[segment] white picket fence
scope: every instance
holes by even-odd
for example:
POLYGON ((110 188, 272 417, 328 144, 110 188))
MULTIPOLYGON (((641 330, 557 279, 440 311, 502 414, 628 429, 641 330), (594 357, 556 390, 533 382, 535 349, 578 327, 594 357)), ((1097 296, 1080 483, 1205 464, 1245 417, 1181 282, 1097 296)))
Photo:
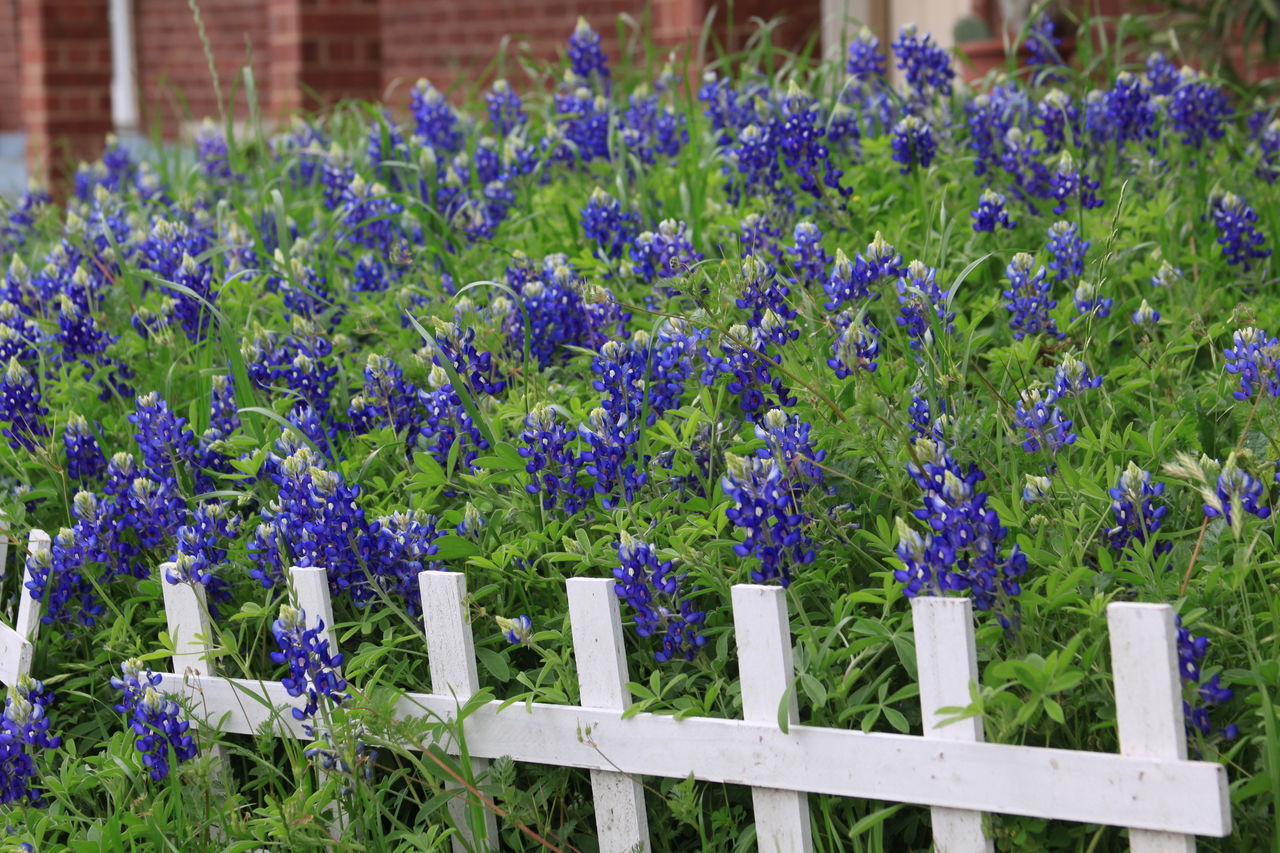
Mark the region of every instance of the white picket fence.
MULTIPOLYGON (((750 786, 761 851, 811 851, 809 793, 929 806, 937 851, 991 851, 982 814, 1001 813, 1129 828, 1131 850, 1151 853, 1194 850, 1196 835, 1224 837, 1232 830, 1225 768, 1217 763, 1187 760, 1173 612, 1167 605, 1118 603, 1108 607, 1121 754, 984 743, 980 718, 941 726, 939 708, 970 704, 969 686, 978 676, 970 601, 958 598, 918 598, 912 601, 924 735, 874 733, 801 725, 792 692, 787 731, 778 726, 779 710, 794 676, 785 590, 772 586, 738 585, 731 592, 745 719, 685 718, 643 712, 623 720, 630 698, 619 607, 611 579, 566 580, 582 706, 490 701, 462 720, 461 730, 478 776, 488 760, 500 758, 590 771, 601 851, 650 850, 642 776, 654 776, 750 786)), ((306 738, 288 709, 301 704, 277 682, 219 677, 207 656, 212 634, 202 586, 163 584, 168 630, 175 652, 161 689, 182 698, 198 726, 209 732, 306 738)), ((419 576, 430 680, 427 692, 407 692, 398 699, 397 714, 405 718, 455 719, 458 706, 479 689, 464 574, 426 571, 419 576)), ((0 624, 0 680, 9 683, 30 664, 39 611, 26 595, 15 630, 0 624)), ((324 569, 292 568, 292 593, 309 618, 334 624, 324 569)), ((454 850, 496 849, 497 833, 491 813, 476 832, 463 828, 454 850)), ((465 793, 456 798, 456 826, 467 828, 465 793)), ((49 538, 35 530, 29 548, 49 538)), ((457 743, 442 743, 451 754, 461 754, 457 743)))

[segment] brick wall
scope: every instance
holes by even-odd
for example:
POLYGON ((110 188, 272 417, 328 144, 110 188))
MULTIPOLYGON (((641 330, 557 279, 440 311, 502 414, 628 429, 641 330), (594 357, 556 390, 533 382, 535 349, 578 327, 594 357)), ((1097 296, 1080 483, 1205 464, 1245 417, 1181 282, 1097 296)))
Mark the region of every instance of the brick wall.
MULTIPOLYGON (((147 132, 158 126, 168 136, 174 136, 184 120, 218 115, 218 107, 206 58, 189 5, 181 0, 134 0, 134 20, 137 70, 142 131, 147 132)), ((248 61, 252 50, 252 64, 261 104, 266 107, 269 66, 266 4, 261 0, 200 0, 199 7, 218 71, 224 100, 230 100, 235 90, 234 111, 237 116, 247 115, 247 102, 243 84, 236 84, 236 75, 248 61)))
POLYGON ((0 92, 5 93, 0 95, 0 132, 18 130, 22 124, 19 99, 13 95, 18 91, 19 77, 16 3, 12 0, 0 0, 0 92))
MULTIPOLYGON (((620 57, 616 16, 627 13, 639 23, 647 13, 644 0, 479 0, 469 4, 448 0, 382 0, 384 69, 383 80, 391 103, 402 103, 416 79, 426 76, 439 88, 477 86, 501 73, 518 85, 526 84, 526 77, 515 58, 523 54, 542 61, 552 60, 563 50, 580 14, 601 34, 604 50, 614 64, 620 57), (500 71, 494 61, 502 47, 507 35, 505 68, 500 71)), ((739 47, 755 26, 748 21, 753 14, 768 20, 783 14, 788 22, 776 33, 778 42, 794 49, 819 29, 821 19, 820 0, 736 0, 734 33, 727 34, 726 4, 700 0, 654 0, 648 11, 656 42, 677 43, 700 32, 708 7, 718 5, 716 30, 731 47, 739 47)))

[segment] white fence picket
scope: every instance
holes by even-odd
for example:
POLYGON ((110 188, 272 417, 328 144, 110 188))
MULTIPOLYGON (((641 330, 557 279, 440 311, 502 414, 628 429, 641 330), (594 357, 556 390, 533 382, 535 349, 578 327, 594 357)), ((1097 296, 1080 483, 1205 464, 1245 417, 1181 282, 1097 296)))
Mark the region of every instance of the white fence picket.
MULTIPOLYGON (((35 600, 29 593, 25 585, 31 580, 30 573, 26 568, 24 560, 22 593, 19 597, 18 613, 14 627, 18 634, 34 645, 38 636, 43 602, 35 600)), ((51 548, 51 539, 48 533, 39 529, 34 529, 29 533, 27 552, 28 556, 43 548, 51 548)))
MULTIPOLYGON (((192 686, 198 685, 201 678, 214 678, 217 668, 209 658, 212 647, 213 630, 207 604, 205 586, 195 582, 169 583, 165 575, 174 568, 174 563, 162 563, 158 570, 166 614, 167 630, 173 647, 172 662, 173 673, 192 686)), ((210 780, 214 793, 221 795, 227 791, 230 772, 226 750, 219 744, 204 743, 202 751, 211 758, 210 780)), ((196 704, 205 704, 208 698, 198 688, 194 691, 184 691, 196 704)), ((223 693, 217 686, 217 682, 212 682, 214 692, 223 693)), ((213 830, 214 837, 220 837, 220 830, 215 826, 213 830)), ((216 727, 219 718, 215 717, 211 721, 216 727)), ((211 735, 206 734, 205 740, 211 739, 211 735)))
MULTIPOLYGON (((34 653, 34 644, 38 631, 42 610, 42 602, 31 597, 27 584, 32 579, 26 565, 25 556, 49 544, 50 540, 45 532, 39 529, 30 531, 27 552, 22 556, 21 583, 17 591, 19 617, 14 628, 0 622, 0 684, 13 685, 24 675, 30 674, 34 653)), ((0 524, 4 525, 0 532, 0 569, 6 566, 8 521, 0 514, 0 524)), ((5 609, 7 613, 12 612, 10 602, 5 609)))
MULTIPOLYGON (((732 605, 745 721, 777 725, 780 706, 795 674, 785 590, 777 586, 737 585, 732 588, 732 605)), ((807 793, 754 787, 752 792, 758 849, 766 853, 808 853, 813 849, 807 793)), ((788 727, 799 723, 797 699, 792 690, 787 713, 788 727)))
MULTIPOLYGON (((1166 604, 1112 603, 1107 609, 1116 700, 1116 714, 1121 753, 1127 756, 1185 761, 1187 750, 1173 609, 1166 604)), ((1130 846, 1133 853, 1195 853, 1195 836, 1169 832, 1130 829, 1130 846)))
MULTIPOLYGON (((574 578, 567 581, 569 611, 583 710, 596 709, 616 712, 625 710, 631 702, 627 686, 628 678, 620 616, 613 580, 597 578, 574 578)), ((607 769, 594 769, 591 776, 598 835, 601 853, 648 853, 650 846, 644 791, 637 774, 630 774, 618 767, 635 747, 604 736, 600 729, 589 724, 579 729, 581 740, 604 759, 607 769)), ((646 748, 651 751, 661 741, 654 741, 646 748)), ((617 721, 625 725, 631 721, 617 721)))
MULTIPOLYGON (((303 611, 307 628, 324 622, 318 634, 319 640, 328 640, 328 651, 331 656, 339 654, 326 569, 319 567, 303 567, 293 566, 289 571, 292 590, 298 608, 303 611)), ((338 800, 334 800, 329 806, 331 836, 336 839, 341 837, 342 832, 348 821, 348 816, 338 800)), ((321 785, 331 779, 336 773, 317 764, 316 773, 321 785)), ((326 730, 315 719, 317 739, 322 740, 326 730)), ((331 742, 326 746, 336 752, 337 742, 331 742)), ((321 698, 322 703, 328 699, 321 698)))
MULTIPOLYGON (((460 705, 480 689, 473 637, 466 609, 466 578, 461 572, 423 571, 418 576, 430 674, 432 695, 454 697, 460 705)), ((478 848, 496 850, 498 839, 496 819, 492 811, 469 803, 467 797, 461 794, 448 805, 459 834, 452 842, 454 853, 465 853, 478 848), (477 843, 474 825, 477 815, 482 822, 482 836, 477 843)), ((481 777, 489 767, 485 759, 471 759, 472 779, 481 777)))
MULTIPOLYGON (((975 674, 968 605, 960 599, 915 603, 925 736, 854 731, 793 724, 783 733, 775 717, 790 674, 784 610, 778 590, 734 590, 735 618, 742 635, 747 720, 674 717, 646 712, 622 719, 629 700, 618 605, 609 579, 574 579, 567 583, 583 706, 490 701, 474 710, 461 724, 469 756, 591 770, 602 851, 649 849, 641 776, 685 778, 800 794, 807 793, 897 802, 967 813, 999 813, 1129 828, 1135 851, 1188 850, 1186 835, 1226 836, 1232 829, 1226 774, 1222 764, 1184 759, 1171 611, 1158 606, 1116 605, 1111 610, 1122 754, 983 743, 977 720, 938 727, 937 708, 968 703, 968 684, 975 674), (772 707, 767 722, 762 711, 770 695, 772 707), (757 641, 766 651, 751 651, 757 641)), ((295 704, 279 682, 165 673, 161 689, 194 698, 192 711, 231 733, 257 733, 274 723, 278 736, 306 737, 302 724, 279 711, 295 704), (243 701, 248 692, 265 701, 243 701)), ((462 583, 432 574, 422 589, 426 612, 444 614, 427 622, 454 632, 454 640, 431 643, 466 652, 462 583)), ((433 662, 433 693, 406 693, 396 702, 396 716, 447 718, 457 710, 457 694, 442 695, 439 684, 470 683, 471 668, 457 676, 438 672, 433 662)), ((473 668, 470 653, 438 652, 434 656, 473 668)), ((457 755, 458 743, 444 746, 457 755)))
MULTIPOLYGON (((979 743, 984 740, 982 718, 977 716, 942 725, 945 715, 937 712, 943 707, 963 707, 970 704, 970 684, 978 681, 975 635, 970 601, 964 598, 922 597, 912 599, 913 626, 916 648, 918 679, 924 734, 936 739, 979 743)), ((930 809, 935 848, 940 853, 988 853, 995 848, 983 830, 983 813, 936 806, 930 809)))

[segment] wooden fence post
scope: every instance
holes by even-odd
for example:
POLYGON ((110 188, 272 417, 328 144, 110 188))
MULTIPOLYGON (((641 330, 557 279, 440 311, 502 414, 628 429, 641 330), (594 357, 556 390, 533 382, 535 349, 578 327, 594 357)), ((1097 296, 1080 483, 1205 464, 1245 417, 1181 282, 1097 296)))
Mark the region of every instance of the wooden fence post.
MULTIPOLYGON (((1146 758, 1187 759, 1185 726, 1173 610, 1169 605, 1141 603, 1112 603, 1107 608, 1120 751, 1123 755, 1146 758)), ((1130 829, 1130 848, 1135 853, 1195 853, 1195 836, 1147 830, 1130 829)))
MULTIPOLYGON (((17 633, 33 645, 37 638, 41 621, 42 602, 35 599, 29 594, 26 585, 31 579, 29 571, 26 569, 24 560, 23 577, 23 592, 19 598, 18 615, 14 626, 17 633)), ((28 557, 41 549, 51 548, 51 539, 48 533, 39 529, 33 529, 29 535, 27 553, 28 557)))
MULTIPOLYGON (((785 590, 781 587, 743 584, 732 587, 732 605, 745 721, 774 724, 779 719, 779 707, 794 677, 794 667, 785 590)), ((812 841, 808 799, 805 793, 753 787, 752 794, 757 834, 757 848, 764 853, 811 853, 812 841)), ((799 724, 798 703, 792 691, 787 716, 789 726, 799 724)))
MULTIPOLYGON (((206 677, 216 675, 216 667, 208 657, 212 647, 212 627, 207 605, 205 586, 191 581, 175 584, 168 582, 166 576, 176 565, 172 563, 162 563, 157 570, 162 590, 168 632, 173 648, 171 667, 174 674, 184 678, 190 674, 206 677)), ((203 751, 211 757, 212 763, 210 782, 212 793, 224 800, 230 778, 228 760, 224 750, 219 744, 207 744, 203 751)), ((214 837, 221 838, 220 829, 213 827, 214 837)))
MULTIPOLYGON (((618 603, 612 578, 572 578, 567 581, 568 601, 582 707, 622 711, 630 704, 627 669, 618 603)), ((637 850, 649 853, 650 844, 643 787, 638 779, 624 773, 597 770, 590 772, 601 853, 630 853, 637 850)), ((597 747, 608 758, 608 743, 597 747)))
MULTIPOLYGON (((323 622, 318 638, 328 641, 328 651, 331 656, 339 654, 326 568, 320 567, 301 567, 295 566, 290 568, 290 578, 298 608, 303 612, 308 626, 323 622)), ((335 799, 330 805, 330 835, 335 839, 340 838, 349 821, 348 817, 339 800, 335 799)), ((327 748, 337 754, 337 745, 332 739, 332 733, 325 730, 322 725, 315 725, 315 745, 322 749, 327 748), (324 742, 327 734, 330 738, 329 743, 324 742)), ((317 765, 316 772, 321 784, 339 774, 317 765)))
MULTIPOLYGON (((465 606, 466 578, 462 573, 426 570, 418 575, 431 681, 430 692, 435 695, 452 697, 461 705, 480 689, 473 637, 465 606)), ((458 834, 452 841, 454 853, 465 853, 477 849, 497 850, 498 834, 494 813, 478 804, 468 804, 468 794, 461 792, 448 805, 458 834)), ((478 778, 487 771, 488 760, 471 759, 472 779, 478 778)))
MULTIPOLYGON (((917 659, 918 678, 924 733, 927 737, 966 742, 983 741, 983 725, 980 717, 972 717, 942 726, 938 709, 945 707, 963 707, 971 704, 970 684, 977 681, 976 644, 970 601, 966 598, 919 596, 911 600, 917 659)), ((933 806, 931 812, 935 849, 940 853, 988 853, 995 848, 983 829, 983 814, 976 812, 933 806)))

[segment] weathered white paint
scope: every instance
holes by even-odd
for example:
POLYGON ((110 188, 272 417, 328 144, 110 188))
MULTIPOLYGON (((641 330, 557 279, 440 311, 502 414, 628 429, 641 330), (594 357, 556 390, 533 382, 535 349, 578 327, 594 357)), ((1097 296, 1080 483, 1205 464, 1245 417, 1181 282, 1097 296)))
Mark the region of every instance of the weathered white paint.
MULTIPOLYGON (((732 606, 738 654, 744 717, 747 721, 777 726, 782 702, 787 701, 787 728, 799 724, 798 705, 794 689, 788 691, 795 676, 785 590, 777 586, 739 585, 732 588, 732 606)), ((752 791, 758 848, 767 853, 810 853, 812 846, 810 817, 806 793, 754 787, 752 791)))
MULTIPOLYGON (((618 603, 612 579, 574 578, 567 581, 569 610, 581 698, 584 708, 612 711, 617 717, 631 702, 618 603)), ((594 805, 601 853, 649 852, 650 846, 643 786, 635 773, 628 773, 620 761, 615 768, 615 750, 610 740, 597 738, 595 728, 589 724, 574 735, 603 762, 591 772, 594 805)), ((676 745, 653 741, 652 749, 674 749, 676 745)))
MULTIPOLYGON (((24 560, 23 579, 23 587, 19 599, 18 613, 14 627, 18 634, 34 645, 38 636, 43 602, 35 599, 29 594, 27 585, 31 580, 30 572, 26 569, 24 560)), ((44 530, 34 529, 29 534, 27 550, 28 557, 39 550, 50 548, 51 538, 44 530)))
MULTIPOLYGON (((172 659, 173 674, 177 677, 195 680, 203 677, 216 678, 216 669, 209 657, 213 642, 213 631, 203 585, 191 582, 171 584, 164 577, 175 564, 165 563, 158 567, 166 615, 167 629, 173 649, 172 659)), ((210 782, 215 793, 220 794, 227 792, 230 773, 226 752, 221 745, 208 743, 217 727, 217 719, 206 718, 211 725, 207 726, 202 738, 206 742, 202 750, 210 757, 212 765, 210 782)), ((187 694, 193 703, 200 704, 210 699, 198 690, 187 694)), ((221 830, 216 825, 210 828, 215 839, 222 838, 221 830)))
MULTIPOLYGON (((19 603, 19 617, 16 629, 0 622, 0 682, 8 686, 16 684, 21 676, 30 674, 34 652, 34 644, 40 623, 42 602, 32 598, 26 584, 32 579, 23 559, 22 583, 17 592, 19 603)), ((4 578, 7 553, 7 537, 9 530, 7 519, 0 513, 0 579, 4 578)), ((49 543, 49 537, 44 531, 36 529, 29 533, 27 554, 49 543)), ((5 609, 6 613, 11 612, 11 605, 7 603, 5 609)))
MULTIPOLYGON (((873 733, 799 725, 794 697, 786 695, 794 673, 783 590, 739 585, 732 593, 743 685, 744 720, 688 718, 646 713, 621 718, 630 701, 618 603, 609 579, 571 579, 567 584, 583 707, 488 701, 460 724, 468 755, 477 760, 499 759, 591 770, 602 851, 648 850, 642 775, 752 786, 761 850, 809 850, 806 793, 862 798, 927 806, 933 809, 938 850, 987 850, 988 841, 971 831, 978 813, 990 812, 1127 827, 1137 853, 1193 852, 1195 835, 1226 837, 1232 827, 1225 768, 1217 763, 1187 760, 1172 609, 1165 605, 1115 604, 1108 607, 1121 755, 984 743, 978 719, 940 726, 938 708, 968 704, 969 683, 977 678, 971 608, 963 599, 918 599, 913 604, 925 736, 873 733), (789 727, 783 733, 776 717, 786 696, 789 727)), ((300 703, 279 682, 218 677, 208 657, 212 634, 202 586, 162 583, 175 672, 161 674, 161 690, 182 698, 202 732, 309 737, 288 711, 300 703)), ((397 716, 448 719, 479 686, 465 606, 465 580, 461 574, 425 572, 420 576, 433 693, 404 693, 396 703, 397 716)), ((0 679, 9 682, 29 667, 40 603, 25 595, 19 619, 29 633, 0 624, 0 679)), ((327 580, 322 569, 295 568, 290 571, 297 600, 311 618, 322 617, 336 653, 327 580)), ((42 531, 31 531, 28 548, 33 551, 50 541, 42 531)), ((494 824, 486 820, 487 846, 497 838, 494 824)), ((460 753, 442 729, 442 749, 460 753)))
MULTIPOLYGON (((319 640, 328 642, 329 655, 335 656, 340 653, 335 630, 326 569, 318 567, 295 567, 289 570, 292 591, 297 607, 304 613, 306 627, 322 625, 317 636, 319 640)), ((349 819, 339 802, 335 801, 328 806, 330 835, 335 839, 339 839, 349 819)), ((316 775, 321 785, 329 781, 335 772, 316 765, 316 775)), ((317 730, 323 733, 326 728, 321 720, 314 720, 317 730)), ((329 702, 322 697, 321 702, 329 702)))
MULTIPOLYGON (((466 608, 466 578, 461 572, 423 571, 418 575, 432 692, 436 695, 454 697, 459 705, 480 690, 472 634, 466 608)), ((476 816, 481 816, 483 836, 481 842, 485 849, 496 850, 498 839, 496 820, 492 811, 469 803, 467 797, 459 796, 450 802, 449 809, 460 835, 451 841, 454 853, 469 853, 477 848, 473 826, 476 816)), ((480 778, 487 771, 488 763, 485 759, 471 759, 472 779, 480 778)))
MULTIPOLYGON (((624 828, 641 844, 642 797, 633 779, 645 775, 703 780, 799 792, 881 800, 975 812, 993 812, 1176 833, 1225 837, 1231 828, 1225 768, 1217 763, 1185 760, 1172 755, 1145 757, 951 740, 938 736, 947 726, 925 736, 873 733, 796 725, 783 734, 775 719, 763 722, 702 718, 681 719, 645 713, 621 719, 627 700, 618 609, 610 580, 577 579, 567 582, 584 707, 489 702, 468 716, 461 726, 470 756, 586 769, 607 780, 627 781, 598 787, 597 811, 613 816, 604 828, 608 839, 624 828)), ((199 698, 192 709, 230 733, 252 733, 274 726, 301 738, 301 724, 282 711, 294 703, 278 682, 165 675, 163 689, 199 698)), ((447 718, 458 706, 453 695, 407 693, 398 700, 398 715, 447 718)), ((1155 643, 1152 624, 1143 623, 1136 629, 1143 643, 1155 643)), ((1124 621, 1124 609, 1141 605, 1113 605, 1112 620, 1124 621)), ((1130 704, 1133 713, 1141 726, 1142 703, 1130 704)), ((457 755, 455 744, 442 745, 457 755)), ((1131 677, 1118 669, 1118 680, 1131 677)))
MULTIPOLYGON (((978 742, 983 741, 983 724, 979 716, 943 725, 942 721, 947 715, 938 713, 943 707, 963 707, 970 704, 970 684, 978 681, 974 628, 970 600, 961 598, 917 597, 912 600, 912 606, 923 729, 926 736, 955 741, 978 742)), ((935 848, 940 853, 987 853, 993 850, 993 844, 984 831, 982 813, 935 806, 931 811, 935 848)))
MULTIPOLYGON (((1107 609, 1116 696, 1116 714, 1121 754, 1145 758, 1185 759, 1187 750, 1173 611, 1166 605, 1130 603, 1109 605, 1107 609)), ((1193 835, 1134 830, 1129 834, 1133 853, 1195 853, 1195 840, 1193 835)))
POLYGON ((109 0, 109 20, 112 61, 112 113, 114 126, 118 129, 127 130, 137 129, 139 125, 139 116, 136 73, 136 57, 133 24, 133 0, 109 0))

